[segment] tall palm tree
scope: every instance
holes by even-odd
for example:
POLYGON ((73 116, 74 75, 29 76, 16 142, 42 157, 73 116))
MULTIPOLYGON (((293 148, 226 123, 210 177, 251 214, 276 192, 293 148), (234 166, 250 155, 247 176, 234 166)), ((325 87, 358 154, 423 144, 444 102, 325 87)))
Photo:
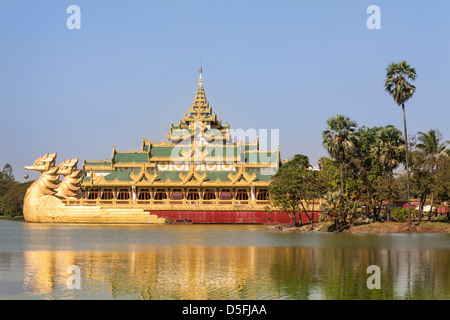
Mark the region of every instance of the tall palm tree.
POLYGON ((392 194, 393 196, 392 186, 394 178, 394 171, 405 158, 405 149, 404 142, 401 131, 392 126, 387 126, 380 129, 377 133, 376 140, 370 151, 374 157, 378 159, 387 177, 388 188, 389 192, 388 211, 387 220, 390 221, 390 205, 392 202, 392 194))
POLYGON ((333 159, 334 158, 339 164, 340 166, 341 193, 344 194, 343 167, 348 158, 355 153, 358 140, 355 131, 357 124, 348 117, 339 114, 327 120, 327 130, 323 131, 322 135, 323 141, 323 145, 333 159))
POLYGON ((415 91, 415 86, 409 83, 407 80, 415 80, 416 76, 416 72, 414 68, 409 65, 405 60, 398 63, 392 63, 386 68, 385 90, 391 95, 398 106, 402 106, 405 143, 405 160, 407 175, 407 186, 408 208, 408 224, 412 224, 411 215, 410 195, 409 176, 409 167, 407 129, 404 103, 412 97, 415 91))

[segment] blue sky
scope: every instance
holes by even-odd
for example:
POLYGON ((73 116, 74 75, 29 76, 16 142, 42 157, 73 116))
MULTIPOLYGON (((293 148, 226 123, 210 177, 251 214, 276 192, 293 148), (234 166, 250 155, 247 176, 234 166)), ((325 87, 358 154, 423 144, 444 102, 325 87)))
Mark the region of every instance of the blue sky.
POLYGON ((415 95, 406 105, 409 134, 438 127, 446 140, 450 139, 450 103, 448 97, 450 81, 450 2, 443 0, 421 1, 366 1, 362 0, 346 1, 95 1, 44 1, 0 0, 0 170, 7 162, 12 165, 16 179, 22 181, 26 172, 35 180, 39 173, 25 171, 24 167, 46 152, 58 152, 57 163, 70 157, 91 160, 110 159, 113 143, 118 150, 139 150, 143 136, 157 142, 165 140, 171 123, 178 123, 193 100, 197 86, 200 60, 203 68, 203 82, 208 100, 219 117, 233 128, 250 129, 279 129, 281 155, 284 160, 296 154, 306 154, 314 165, 326 153, 321 144, 321 133, 326 127, 326 120, 336 114, 343 114, 368 127, 392 124, 403 131, 401 110, 384 90, 385 67, 391 62, 405 60, 415 67, 418 75, 415 95), (81 8, 81 30, 70 30, 66 27, 67 7, 74 4, 81 8), (365 9, 373 3, 381 8, 381 30, 369 30, 365 23, 369 15, 365 9))

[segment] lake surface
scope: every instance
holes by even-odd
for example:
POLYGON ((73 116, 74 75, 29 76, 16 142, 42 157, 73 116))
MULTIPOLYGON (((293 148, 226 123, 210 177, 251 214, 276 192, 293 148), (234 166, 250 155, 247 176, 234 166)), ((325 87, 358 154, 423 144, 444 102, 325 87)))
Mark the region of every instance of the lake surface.
POLYGON ((91 225, 35 224, 0 220, 0 299, 192 299, 196 300, 215 299, 254 299, 258 300, 297 299, 450 299, 450 234, 371 234, 299 233, 266 231, 264 226, 240 225, 91 225), (371 264, 379 267, 379 289, 369 289, 367 283, 372 274, 366 270, 371 264), (76 268, 80 274, 73 273, 76 268))

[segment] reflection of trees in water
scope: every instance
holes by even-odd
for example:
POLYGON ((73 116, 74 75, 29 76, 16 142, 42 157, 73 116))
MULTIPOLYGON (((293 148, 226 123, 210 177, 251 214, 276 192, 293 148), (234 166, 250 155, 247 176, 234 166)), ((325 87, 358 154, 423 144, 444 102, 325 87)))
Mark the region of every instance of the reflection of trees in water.
POLYGON ((50 298, 97 295, 102 298, 163 299, 352 299, 449 299, 450 278, 448 274, 449 251, 444 249, 401 249, 310 247, 206 247, 202 246, 170 247, 146 247, 146 251, 132 250, 127 252, 26 251, 24 255, 25 281, 24 288, 30 293, 50 298), (66 281, 69 276, 66 272, 68 265, 77 265, 81 268, 82 290, 67 290, 66 281), (365 272, 369 265, 378 265, 381 269, 381 290, 369 290, 365 283, 370 275, 365 272))
POLYGON ((449 251, 444 249, 390 249, 368 248, 321 248, 291 247, 282 252, 277 252, 277 257, 271 267, 271 274, 281 295, 290 299, 445 299, 449 299, 450 278, 448 274, 449 251), (367 278, 371 275, 366 273, 367 267, 371 265, 378 265, 381 270, 381 290, 369 290, 366 285, 367 278))

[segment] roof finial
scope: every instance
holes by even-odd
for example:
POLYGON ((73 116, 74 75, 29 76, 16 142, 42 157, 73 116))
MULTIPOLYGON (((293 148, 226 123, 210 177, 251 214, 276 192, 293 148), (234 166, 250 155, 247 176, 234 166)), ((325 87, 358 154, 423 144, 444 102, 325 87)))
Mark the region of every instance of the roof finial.
POLYGON ((200 67, 199 74, 200 72, 199 79, 199 86, 202 86, 202 67, 200 67))

